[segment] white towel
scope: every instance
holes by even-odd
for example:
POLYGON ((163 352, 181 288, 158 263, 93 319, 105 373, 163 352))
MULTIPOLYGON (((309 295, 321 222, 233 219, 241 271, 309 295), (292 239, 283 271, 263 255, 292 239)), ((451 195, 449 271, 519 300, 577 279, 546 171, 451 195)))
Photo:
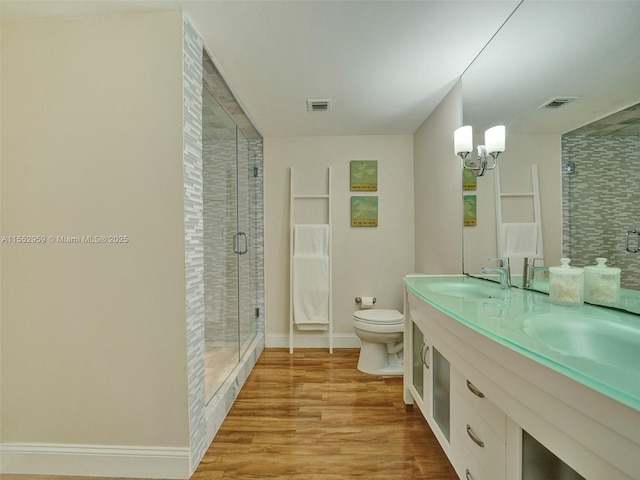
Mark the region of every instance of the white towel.
POLYGON ((501 237, 502 247, 502 252, 499 252, 499 257, 508 257, 510 261, 511 274, 521 274, 523 270, 524 257, 532 258, 538 256, 538 227, 536 223, 504 223, 501 227, 502 239, 501 237))
POLYGON ((298 224, 294 226, 294 255, 328 255, 328 245, 329 229, 327 224, 298 224))
POLYGON ((537 225, 534 223, 504 223, 502 226, 502 251, 501 256, 509 256, 513 255, 522 256, 535 256, 537 252, 537 242, 538 236, 537 225))
POLYGON ((293 306, 294 322, 299 330, 327 330, 329 322, 329 257, 322 255, 294 255, 293 260, 293 306))

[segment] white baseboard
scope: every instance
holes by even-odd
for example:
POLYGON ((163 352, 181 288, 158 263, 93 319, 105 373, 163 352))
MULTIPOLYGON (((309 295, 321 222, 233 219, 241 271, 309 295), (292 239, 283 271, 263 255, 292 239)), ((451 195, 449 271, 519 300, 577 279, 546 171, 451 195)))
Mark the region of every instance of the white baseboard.
MULTIPOLYGON (((294 332, 294 348, 329 348, 329 339, 327 333, 320 333, 310 334, 307 332, 294 332)), ((354 334, 333 334, 333 344, 334 348, 361 348, 360 339, 354 334)), ((289 334, 267 334, 265 348, 289 348, 289 334)))
POLYGON ((0 474, 36 474, 114 477, 172 479, 188 479, 190 471, 189 459, 190 453, 189 448, 139 447, 124 447, 89 445, 12 443, 8 444, 0 444, 0 474))

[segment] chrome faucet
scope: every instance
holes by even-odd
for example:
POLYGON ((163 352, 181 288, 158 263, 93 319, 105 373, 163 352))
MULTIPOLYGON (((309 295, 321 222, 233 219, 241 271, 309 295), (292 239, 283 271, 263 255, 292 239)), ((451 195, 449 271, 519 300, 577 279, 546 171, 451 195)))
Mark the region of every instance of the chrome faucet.
POLYGON ((532 258, 526 257, 524 258, 523 273, 523 288, 530 288, 532 287, 535 275, 539 271, 548 271, 548 268, 544 267, 535 267, 536 260, 544 260, 539 257, 532 258))
POLYGON ((486 267, 482 268, 482 272, 486 274, 498 274, 500 283, 502 289, 511 289, 511 281, 509 261, 508 257, 503 257, 505 258, 489 259, 493 261, 498 261, 498 267, 486 267))

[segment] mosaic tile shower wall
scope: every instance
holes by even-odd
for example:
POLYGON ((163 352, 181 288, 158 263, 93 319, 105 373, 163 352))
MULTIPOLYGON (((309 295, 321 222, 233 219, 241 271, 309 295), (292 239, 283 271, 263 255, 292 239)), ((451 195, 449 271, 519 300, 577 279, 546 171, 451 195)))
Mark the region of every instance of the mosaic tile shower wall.
POLYGON ((190 455, 191 471, 195 470, 208 445, 205 414, 204 361, 204 300, 203 261, 202 138, 202 57, 203 43, 198 33, 186 17, 183 20, 183 113, 184 117, 183 148, 185 239, 186 318, 187 326, 187 357, 189 408, 190 455))
POLYGON ((625 248, 625 232, 640 228, 640 216, 637 209, 640 202, 640 136, 593 136, 572 134, 563 136, 562 143, 563 167, 569 163, 575 163, 575 174, 563 173, 563 255, 572 259, 572 265, 581 266, 594 264, 597 257, 609 258, 607 265, 622 268, 622 287, 640 291, 640 253, 628 253, 625 248))
POLYGON ((235 169, 236 145, 235 139, 213 139, 207 134, 204 139, 203 157, 204 197, 205 270, 204 276, 205 288, 205 339, 207 343, 215 345, 232 344, 238 341, 237 309, 238 301, 238 272, 236 255, 232 250, 230 239, 237 230, 236 223, 236 173, 235 169))

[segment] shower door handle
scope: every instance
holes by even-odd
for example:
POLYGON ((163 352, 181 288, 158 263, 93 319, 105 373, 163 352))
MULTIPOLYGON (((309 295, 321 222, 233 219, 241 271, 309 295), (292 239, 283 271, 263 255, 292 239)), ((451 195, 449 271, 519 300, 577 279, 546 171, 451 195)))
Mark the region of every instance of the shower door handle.
POLYGON ((247 253, 248 249, 248 238, 245 232, 237 232, 233 237, 233 249, 234 253, 241 255, 247 253), (242 238, 242 243, 243 245, 241 249, 239 246, 240 242, 240 238, 242 238))
POLYGON ((627 231, 625 235, 625 243, 626 251, 631 253, 635 253, 640 252, 640 232, 639 232, 635 229, 633 230, 627 231), (634 235, 636 239, 636 247, 634 248, 630 247, 630 235, 634 235))

